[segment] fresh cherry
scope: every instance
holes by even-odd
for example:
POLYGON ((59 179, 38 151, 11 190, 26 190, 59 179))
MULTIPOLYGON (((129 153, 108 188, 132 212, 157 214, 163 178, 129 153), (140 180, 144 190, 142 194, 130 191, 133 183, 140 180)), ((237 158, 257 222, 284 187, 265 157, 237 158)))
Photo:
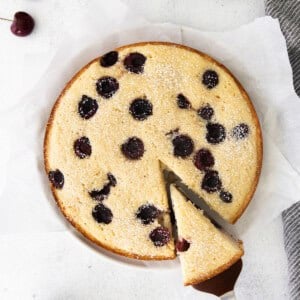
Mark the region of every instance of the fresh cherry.
POLYGON ((34 20, 28 13, 24 12, 16 12, 14 16, 13 20, 3 19, 2 17, 3 20, 12 21, 11 27, 10 28, 12 33, 18 36, 23 37, 28 35, 33 31, 35 23, 34 20))

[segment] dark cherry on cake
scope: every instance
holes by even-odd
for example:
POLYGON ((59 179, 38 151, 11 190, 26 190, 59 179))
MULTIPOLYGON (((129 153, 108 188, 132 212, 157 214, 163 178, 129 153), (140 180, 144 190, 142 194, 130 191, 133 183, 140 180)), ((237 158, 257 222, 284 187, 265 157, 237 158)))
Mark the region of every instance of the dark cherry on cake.
POLYGON ((176 243, 176 247, 177 251, 182 252, 184 252, 188 250, 190 246, 190 243, 186 240, 183 238, 179 239, 176 243))
POLYGON ((118 90, 119 89, 119 85, 118 81, 114 78, 109 76, 106 76, 99 78, 96 83, 96 89, 99 95, 106 99, 108 99, 112 97, 118 90))
POLYGON ((213 70, 207 70, 203 73, 202 77, 202 81, 203 85, 204 85, 209 89, 211 89, 217 86, 219 82, 218 74, 213 70))
POLYGON ((137 98, 131 102, 129 109, 129 111, 133 118, 137 120, 142 121, 146 119, 153 114, 153 106, 152 104, 149 100, 141 98, 137 98))
POLYGON ((96 100, 86 95, 83 95, 80 102, 78 104, 78 112, 80 116, 84 119, 89 119, 93 116, 94 116, 98 109, 98 104, 96 100))
POLYGON ((151 240, 154 244, 155 246, 160 247, 165 245, 170 241, 171 237, 170 233, 168 229, 162 226, 160 226, 151 231, 150 235, 149 236, 151 240))
POLYGON ((93 199, 98 201, 102 201, 107 198, 110 192, 111 187, 110 183, 106 184, 105 184, 102 189, 98 190, 92 190, 89 194, 93 199))
POLYGON ((115 187, 117 183, 117 181, 114 175, 110 173, 107 174, 108 183, 105 184, 102 189, 98 190, 92 190, 89 194, 93 199, 98 201, 102 201, 107 198, 111 190, 111 187, 115 187))
POLYGON ((114 65, 118 60, 118 52, 116 51, 111 51, 107 53, 100 58, 100 65, 103 67, 110 67, 114 65))
POLYGON ((187 109, 191 108, 191 104, 187 98, 182 94, 181 93, 177 95, 177 104, 179 108, 183 109, 187 109))
POLYGON ((244 123, 242 123, 234 127, 232 131, 232 135, 235 139, 239 140, 241 139, 245 139, 249 134, 250 130, 248 125, 244 123))
POLYGON ((206 192, 211 193, 218 191, 221 188, 222 184, 221 180, 217 171, 211 170, 207 171, 206 172, 202 181, 201 188, 205 190, 206 192))
POLYGON ((194 149, 194 143, 192 139, 187 135, 182 134, 174 137, 172 141, 173 147, 173 152, 174 156, 180 157, 183 158, 187 157, 192 154, 192 153, 194 149))
POLYGON ((125 69, 132 73, 138 74, 143 73, 144 69, 144 66, 147 58, 142 54, 137 52, 134 52, 129 54, 125 57, 124 62, 125 69))
POLYGON ((219 195, 221 200, 226 203, 230 203, 232 202, 232 198, 233 198, 231 193, 226 191, 221 191, 219 195))
POLYGON ((84 136, 78 139, 74 142, 74 150, 76 155, 81 159, 82 159, 86 158, 90 156, 92 152, 92 149, 89 138, 88 138, 84 136))
POLYGON ((154 222, 155 219, 160 215, 161 211, 151 204, 147 204, 140 206, 136 214, 136 216, 142 223, 142 224, 146 225, 154 222))
POLYGON ((101 203, 96 205, 92 212, 92 215, 96 222, 101 223, 108 224, 112 222, 113 215, 111 210, 107 207, 101 203))
POLYGON ((121 145, 121 150, 124 156, 129 159, 132 160, 136 160, 140 159, 143 155, 145 150, 143 141, 137 137, 130 137, 128 140, 121 145))
POLYGON ((198 115, 203 119, 209 121, 212 117, 214 113, 214 111, 212 107, 208 104, 202 107, 198 110, 198 115))
POLYGON ((206 138, 207 141, 212 144, 216 144, 220 143, 224 141, 226 137, 226 132, 224 126, 218 123, 208 123, 206 126, 207 131, 206 138))
POLYGON ((202 171, 206 170, 214 166, 214 158, 212 154, 208 149, 203 148, 199 150, 198 150, 196 154, 195 153, 193 161, 196 168, 197 168, 202 171))
POLYGON ((117 185, 117 181, 115 177, 112 173, 108 173, 107 176, 108 179, 111 186, 115 187, 117 185))
POLYGON ((54 170, 56 171, 50 171, 48 174, 49 181, 51 182, 53 187, 57 189, 62 189, 64 185, 64 176, 62 172, 58 169, 54 170))

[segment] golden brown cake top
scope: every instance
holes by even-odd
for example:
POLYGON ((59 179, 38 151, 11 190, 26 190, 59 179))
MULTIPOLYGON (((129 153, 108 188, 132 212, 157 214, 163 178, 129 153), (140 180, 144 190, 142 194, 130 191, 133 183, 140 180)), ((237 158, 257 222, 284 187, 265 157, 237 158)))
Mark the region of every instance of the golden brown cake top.
POLYGON ((260 127, 252 104, 243 88, 225 67, 198 51, 180 45, 165 43, 142 43, 122 47, 93 61, 85 67, 69 82, 54 106, 47 129, 45 140, 45 164, 56 200, 65 215, 78 229, 95 242, 116 252, 133 257, 158 259, 174 257, 174 251, 168 205, 162 171, 165 166, 172 170, 226 220, 233 222, 239 217, 249 202, 254 192, 261 168, 262 146, 260 127), (148 212, 153 218, 146 224, 138 215, 144 207, 156 207, 148 212))

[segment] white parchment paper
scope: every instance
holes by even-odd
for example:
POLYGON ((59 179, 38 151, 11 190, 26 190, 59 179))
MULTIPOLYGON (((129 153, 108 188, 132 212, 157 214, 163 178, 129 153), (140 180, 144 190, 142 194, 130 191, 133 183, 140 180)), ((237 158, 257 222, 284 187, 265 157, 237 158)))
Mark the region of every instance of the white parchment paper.
MULTIPOLYGON (((129 12, 125 6, 117 1, 111 1, 109 5, 104 5, 96 1, 91 1, 90 15, 82 15, 82 20, 73 25, 74 36, 65 34, 64 42, 45 73, 32 90, 13 105, 2 105, 0 109, 0 235, 18 234, 23 238, 28 234, 38 235, 43 241, 49 233, 58 233, 56 243, 65 243, 61 234, 72 231, 57 210, 49 190, 47 179, 43 169, 42 145, 45 125, 54 102, 63 87, 73 74, 92 59, 114 48, 128 43, 151 40, 160 41, 170 41, 187 45, 207 53, 226 65, 241 82, 250 95, 260 118, 264 137, 264 156, 262 173, 259 185, 254 197, 248 208, 236 225, 239 238, 244 241, 245 247, 244 267, 236 287, 237 299, 282 299, 286 292, 282 290, 281 278, 274 276, 270 278, 270 274, 280 271, 281 266, 275 263, 282 249, 268 248, 268 241, 260 239, 260 232, 284 210, 299 199, 300 191, 300 178, 299 174, 300 156, 297 147, 300 143, 298 134, 300 125, 299 115, 300 104, 293 89, 291 69, 289 63, 284 39, 280 31, 278 21, 267 16, 233 31, 221 33, 203 32, 194 29, 168 24, 151 24, 129 12), (101 11, 101 18, 92 13, 93 9, 101 11), (278 284, 274 284, 277 277, 278 284)), ((153 276, 164 268, 180 279, 180 268, 177 262, 146 264, 121 258, 98 249, 96 255, 108 257, 145 270, 153 269, 153 276)), ((195 299, 210 297, 191 288, 181 288, 174 297, 195 299)), ((25 66, 35 63, 36 57, 28 56, 25 66)), ((50 265, 45 260, 45 269, 50 265)), ((65 275, 64 280, 68 285, 68 279, 65 275)), ((30 245, 25 245, 28 249, 30 253, 30 245)), ((171 286, 173 282, 165 282, 171 286)), ((93 247, 87 242, 87 247, 93 247)))

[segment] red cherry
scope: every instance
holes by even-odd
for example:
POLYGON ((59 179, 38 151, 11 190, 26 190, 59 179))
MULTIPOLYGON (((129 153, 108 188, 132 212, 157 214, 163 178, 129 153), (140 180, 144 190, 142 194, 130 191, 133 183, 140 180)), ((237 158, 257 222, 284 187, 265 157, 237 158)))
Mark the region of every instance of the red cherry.
POLYGON ((13 23, 12 21, 11 28, 11 32, 16 35, 22 37, 29 35, 32 31, 34 27, 35 24, 33 19, 28 13, 24 12, 16 12, 14 16, 13 23))

